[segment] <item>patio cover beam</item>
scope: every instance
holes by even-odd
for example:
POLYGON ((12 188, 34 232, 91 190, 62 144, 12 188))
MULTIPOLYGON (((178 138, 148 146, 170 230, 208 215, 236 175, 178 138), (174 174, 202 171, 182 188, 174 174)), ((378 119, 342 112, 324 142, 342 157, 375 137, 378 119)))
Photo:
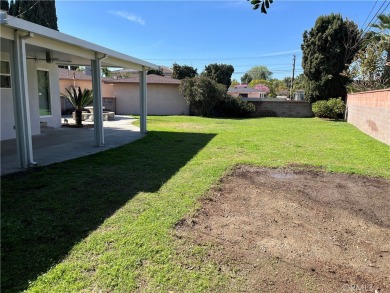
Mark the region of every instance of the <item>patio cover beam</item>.
POLYGON ((92 74, 92 80, 93 102, 94 129, 95 145, 98 146, 104 146, 104 139, 103 116, 102 94, 101 87, 101 60, 107 57, 106 55, 100 56, 95 52, 95 59, 91 60, 92 74))
POLYGON ((143 135, 147 133, 147 81, 146 74, 147 72, 144 67, 143 70, 139 72, 139 78, 140 86, 139 84, 140 90, 140 131, 143 135))
POLYGON ((27 68, 26 63, 26 53, 25 42, 27 38, 33 37, 33 34, 22 34, 17 30, 14 31, 14 40, 11 44, 11 69, 13 73, 11 76, 12 80, 12 87, 14 103, 15 128, 18 159, 20 168, 26 168, 36 164, 33 160, 32 138, 31 133, 31 126, 29 102, 28 91, 27 68))

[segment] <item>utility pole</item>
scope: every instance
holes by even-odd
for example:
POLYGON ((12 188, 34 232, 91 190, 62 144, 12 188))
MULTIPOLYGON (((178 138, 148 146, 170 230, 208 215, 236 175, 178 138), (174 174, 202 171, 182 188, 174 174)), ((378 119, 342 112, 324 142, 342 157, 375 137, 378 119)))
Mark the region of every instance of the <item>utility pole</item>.
POLYGON ((294 53, 293 58, 293 68, 291 81, 290 92, 290 99, 291 101, 293 97, 292 96, 293 86, 294 80, 295 66, 296 56, 294 53))

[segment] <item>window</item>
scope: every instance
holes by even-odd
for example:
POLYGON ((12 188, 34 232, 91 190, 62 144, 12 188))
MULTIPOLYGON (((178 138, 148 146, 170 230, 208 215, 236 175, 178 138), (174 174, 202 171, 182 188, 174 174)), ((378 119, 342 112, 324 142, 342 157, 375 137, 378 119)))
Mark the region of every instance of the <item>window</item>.
POLYGON ((50 91, 49 73, 50 72, 42 70, 38 70, 37 72, 38 78, 38 86, 39 104, 39 108, 40 116, 46 116, 51 115, 50 91))
POLYGON ((1 83, 0 87, 3 88, 11 88, 11 83, 10 66, 10 62, 6 61, 0 60, 1 63, 0 68, 0 75, 1 83))

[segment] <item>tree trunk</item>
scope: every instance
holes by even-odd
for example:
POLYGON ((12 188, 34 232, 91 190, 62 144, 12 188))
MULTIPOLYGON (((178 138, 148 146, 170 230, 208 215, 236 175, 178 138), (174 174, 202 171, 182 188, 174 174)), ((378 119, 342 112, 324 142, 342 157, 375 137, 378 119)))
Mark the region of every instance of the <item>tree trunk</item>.
POLYGON ((82 110, 80 109, 76 109, 75 112, 75 120, 77 121, 75 121, 77 126, 82 127, 82 110))

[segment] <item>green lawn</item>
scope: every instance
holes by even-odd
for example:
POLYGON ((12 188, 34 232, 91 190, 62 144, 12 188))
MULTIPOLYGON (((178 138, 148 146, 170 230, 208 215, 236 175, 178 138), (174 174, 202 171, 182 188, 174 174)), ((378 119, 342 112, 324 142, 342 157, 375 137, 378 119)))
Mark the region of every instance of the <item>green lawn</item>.
POLYGON ((218 265, 211 262, 207 257, 207 250, 215 247, 200 247, 173 237, 172 227, 187 214, 193 212, 197 206, 197 200, 237 164, 249 164, 265 166, 283 166, 289 164, 318 166, 327 171, 352 173, 390 178, 390 147, 365 135, 348 123, 309 119, 268 118, 243 120, 213 119, 194 117, 149 117, 149 134, 143 139, 116 149, 90 156, 18 174, 3 177, 1 182, 2 262, 1 278, 2 292, 16 292, 28 288, 28 292, 128 292, 133 291, 166 292, 170 290, 177 292, 221 291, 231 276, 218 270, 218 265))

